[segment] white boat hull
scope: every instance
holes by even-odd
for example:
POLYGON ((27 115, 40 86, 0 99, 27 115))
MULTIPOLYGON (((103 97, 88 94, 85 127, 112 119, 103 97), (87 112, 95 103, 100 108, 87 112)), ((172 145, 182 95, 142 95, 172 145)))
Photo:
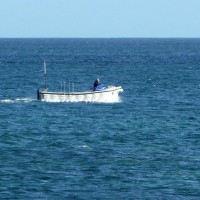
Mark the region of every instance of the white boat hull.
POLYGON ((38 91, 38 100, 46 102, 119 102, 120 100, 119 93, 122 92, 123 92, 123 90, 121 86, 109 86, 105 89, 100 91, 96 91, 78 92, 72 92, 68 93, 62 92, 49 92, 45 90, 43 91, 38 91))

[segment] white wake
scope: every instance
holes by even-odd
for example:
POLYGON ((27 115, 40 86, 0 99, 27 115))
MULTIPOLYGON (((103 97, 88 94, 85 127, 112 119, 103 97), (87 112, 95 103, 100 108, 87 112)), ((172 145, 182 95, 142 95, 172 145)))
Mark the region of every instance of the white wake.
POLYGON ((17 98, 15 99, 4 99, 0 100, 0 103, 14 103, 23 102, 27 102, 25 103, 35 101, 35 99, 27 98, 17 98))

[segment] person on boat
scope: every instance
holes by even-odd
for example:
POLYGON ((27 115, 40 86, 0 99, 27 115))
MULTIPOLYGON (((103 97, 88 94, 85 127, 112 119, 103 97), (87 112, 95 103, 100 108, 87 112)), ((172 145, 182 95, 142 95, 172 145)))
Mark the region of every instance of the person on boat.
POLYGON ((94 89, 99 85, 101 84, 100 80, 97 78, 94 83, 94 89))
POLYGON ((94 83, 93 91, 100 91, 105 89, 105 88, 104 84, 101 83, 99 79, 96 79, 94 83))

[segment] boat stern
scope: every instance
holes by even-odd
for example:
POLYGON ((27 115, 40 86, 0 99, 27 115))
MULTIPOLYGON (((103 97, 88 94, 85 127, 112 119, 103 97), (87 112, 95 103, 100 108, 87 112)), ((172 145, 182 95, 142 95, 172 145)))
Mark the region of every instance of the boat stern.
POLYGON ((40 97, 40 90, 38 88, 37 93, 37 100, 41 100, 40 97))

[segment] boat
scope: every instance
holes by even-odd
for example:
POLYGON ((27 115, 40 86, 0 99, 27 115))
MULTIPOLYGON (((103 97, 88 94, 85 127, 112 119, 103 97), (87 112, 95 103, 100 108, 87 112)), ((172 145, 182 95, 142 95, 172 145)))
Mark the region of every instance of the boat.
POLYGON ((45 88, 42 90, 37 90, 37 100, 47 102, 119 102, 120 100, 119 93, 123 92, 123 88, 120 86, 104 86, 104 84, 100 83, 99 79, 96 80, 93 87, 89 90, 80 92, 75 92, 73 88, 73 83, 69 84, 69 88, 68 92, 64 91, 62 91, 62 85, 61 87, 61 91, 59 92, 48 91, 46 83, 46 64, 44 60, 44 70, 45 88))

